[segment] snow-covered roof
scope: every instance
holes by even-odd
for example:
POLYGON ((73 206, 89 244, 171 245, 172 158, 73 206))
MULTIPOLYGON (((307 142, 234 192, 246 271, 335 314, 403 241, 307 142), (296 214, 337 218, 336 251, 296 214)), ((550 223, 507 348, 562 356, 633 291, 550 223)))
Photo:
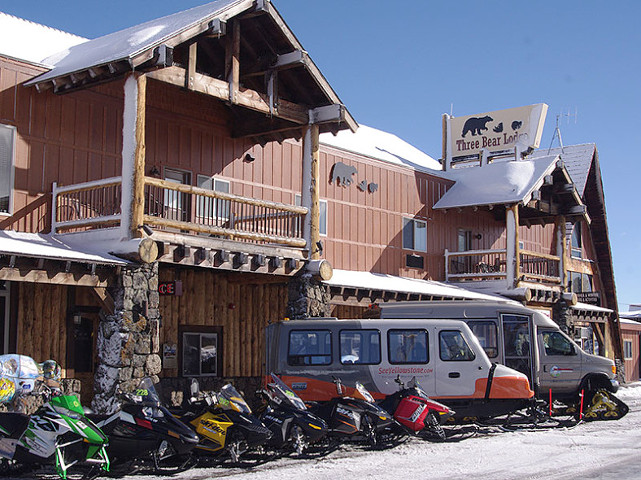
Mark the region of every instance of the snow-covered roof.
POLYGON ((339 131, 337 135, 326 133, 320 135, 320 143, 347 151, 392 163, 407 166, 419 170, 435 170, 443 174, 441 164, 430 156, 393 134, 361 124, 355 134, 348 130, 339 131))
POLYGON ((472 206, 509 204, 529 201, 533 191, 541 186, 545 176, 551 174, 556 168, 558 159, 557 155, 553 155, 530 160, 495 162, 481 166, 455 168, 449 171, 450 177, 456 182, 435 205, 434 209, 442 209, 472 206))
POLYGON ((66 50, 87 41, 87 39, 65 32, 26 20, 4 13, 0 12, 0 55, 6 56, 36 64, 45 64, 44 59, 60 51, 66 50))
POLYGON ((571 309, 589 311, 603 313, 614 313, 613 310, 606 308, 580 302, 578 302, 570 308, 573 308, 571 309))
POLYGON ((624 319, 635 320, 641 321, 641 310, 636 310, 638 311, 634 311, 620 312, 619 313, 620 318, 624 319))
POLYGON ((39 82, 87 69, 91 67, 103 65, 118 61, 131 59, 143 52, 156 47, 194 26, 214 19, 222 12, 233 6, 248 2, 244 0, 217 0, 210 3, 127 28, 71 47, 46 58, 45 62, 54 66, 51 70, 37 78, 39 82))
POLYGON ((354 271, 334 269, 332 279, 323 282, 330 286, 394 292, 398 292, 464 299, 483 300, 494 300, 509 301, 503 297, 483 294, 434 281, 407 278, 384 274, 361 271, 354 271))
POLYGON ((51 235, 20 232, 8 230, 0 230, 0 254, 5 255, 14 255, 35 258, 43 258, 55 260, 70 261, 110 265, 125 265, 129 262, 113 256, 105 252, 94 251, 89 248, 80 248, 76 245, 72 246, 63 241, 57 236, 55 237, 51 235))
POLYGON ((577 191, 582 198, 583 196, 588 176, 596 146, 593 142, 587 144, 573 145, 550 149, 540 149, 533 152, 530 158, 539 158, 543 156, 555 155, 559 155, 572 179, 577 191))

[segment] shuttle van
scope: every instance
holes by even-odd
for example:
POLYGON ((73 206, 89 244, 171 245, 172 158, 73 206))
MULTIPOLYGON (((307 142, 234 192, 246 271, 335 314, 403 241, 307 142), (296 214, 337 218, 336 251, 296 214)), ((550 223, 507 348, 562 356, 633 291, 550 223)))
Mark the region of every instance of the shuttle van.
POLYGON ((526 376, 513 369, 492 363, 476 337, 465 323, 459 320, 423 321, 386 319, 340 320, 333 318, 284 321, 269 325, 266 331, 267 372, 277 373, 305 401, 327 401, 336 396, 335 378, 340 378, 344 387, 353 387, 358 380, 379 400, 398 390, 397 377, 406 382, 415 377, 428 395, 453 409, 458 417, 492 417, 518 410, 527 405, 534 395, 526 376))
POLYGON ((466 322, 479 340, 490 360, 526 373, 538 397, 548 399, 551 390, 553 398, 568 402, 575 402, 582 390, 588 395, 603 387, 614 394, 619 386, 614 362, 610 359, 586 353, 569 337, 560 330, 559 326, 546 315, 513 302, 471 301, 410 302, 381 304, 381 319, 403 318, 420 320, 420 326, 425 324, 425 319, 439 322, 445 319, 457 319, 466 322))

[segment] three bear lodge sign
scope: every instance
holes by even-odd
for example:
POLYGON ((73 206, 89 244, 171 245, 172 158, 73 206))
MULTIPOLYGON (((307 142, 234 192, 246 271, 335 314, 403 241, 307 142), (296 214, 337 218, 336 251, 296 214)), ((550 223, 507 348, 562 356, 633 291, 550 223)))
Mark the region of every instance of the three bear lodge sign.
POLYGON ((460 117, 451 117, 445 114, 444 131, 445 140, 444 145, 445 149, 444 158, 450 163, 452 159, 464 157, 478 156, 484 148, 489 154, 508 151, 517 146, 522 150, 538 148, 547 112, 548 106, 542 103, 533 105, 460 117))

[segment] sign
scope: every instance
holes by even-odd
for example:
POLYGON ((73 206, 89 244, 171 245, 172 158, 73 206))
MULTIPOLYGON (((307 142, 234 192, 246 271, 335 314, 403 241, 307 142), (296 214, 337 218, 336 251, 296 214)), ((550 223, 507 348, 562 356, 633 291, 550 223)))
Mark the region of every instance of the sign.
POLYGON ((182 296, 182 281, 172 281, 170 282, 159 282, 158 291, 160 295, 175 296, 182 296))
POLYGON ((445 157, 453 158, 479 155, 482 149, 486 149, 491 153, 503 152, 513 149, 517 144, 524 150, 531 148, 538 148, 540 141, 548 107, 545 103, 461 117, 448 117, 447 130, 448 146, 449 150, 445 157))
POLYGON ((163 368, 168 369, 174 369, 178 368, 177 359, 177 345, 173 344, 165 343, 163 346, 163 368))
POLYGON ((597 306, 601 306, 601 301, 600 292, 580 292, 576 293, 577 297, 577 301, 583 303, 597 306))

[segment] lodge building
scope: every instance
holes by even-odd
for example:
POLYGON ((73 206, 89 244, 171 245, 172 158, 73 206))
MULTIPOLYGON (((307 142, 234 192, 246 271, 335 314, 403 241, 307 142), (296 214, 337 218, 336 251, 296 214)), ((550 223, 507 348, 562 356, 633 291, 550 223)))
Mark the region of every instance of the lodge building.
POLYGON ((132 388, 142 376, 155 375, 178 393, 193 376, 214 383, 230 378, 245 388, 256 386, 264 372, 264 326, 287 317, 375 315, 380 301, 472 299, 501 295, 543 310, 592 350, 619 360, 623 358, 603 194, 596 146, 586 145, 530 152, 508 151, 491 158, 484 154, 456 166, 435 160, 392 135, 357 124, 270 0, 221 0, 89 41, 0 13, 0 21, 15 38, 0 47, 0 333, 2 351, 59 360, 67 378, 80 381, 82 398, 99 410, 111 410, 116 387, 132 388), (479 178, 493 185, 489 195, 479 178), (35 52, 23 47, 39 44, 35 52))

